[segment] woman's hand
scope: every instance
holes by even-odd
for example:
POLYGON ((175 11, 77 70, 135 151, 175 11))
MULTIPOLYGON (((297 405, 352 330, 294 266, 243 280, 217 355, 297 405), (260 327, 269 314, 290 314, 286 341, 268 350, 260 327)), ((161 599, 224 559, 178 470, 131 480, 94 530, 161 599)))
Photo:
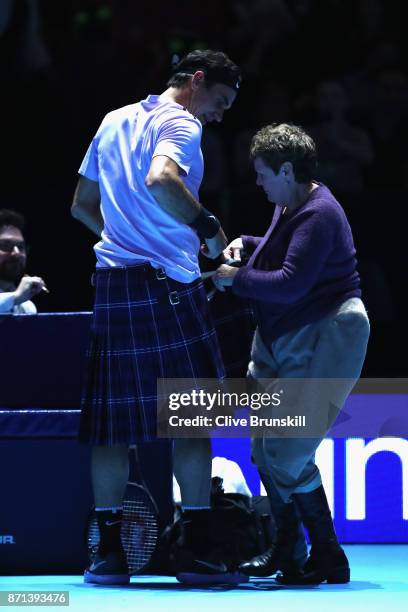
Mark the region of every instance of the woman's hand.
POLYGON ((232 260, 241 262, 241 252, 243 249, 243 243, 241 238, 236 238, 228 245, 226 249, 223 250, 223 256, 225 263, 232 260))
POLYGON ((217 289, 221 291, 225 291, 225 287, 233 285, 233 280, 235 276, 238 272, 239 268, 231 266, 226 264, 222 264, 216 271, 212 278, 213 282, 217 289))

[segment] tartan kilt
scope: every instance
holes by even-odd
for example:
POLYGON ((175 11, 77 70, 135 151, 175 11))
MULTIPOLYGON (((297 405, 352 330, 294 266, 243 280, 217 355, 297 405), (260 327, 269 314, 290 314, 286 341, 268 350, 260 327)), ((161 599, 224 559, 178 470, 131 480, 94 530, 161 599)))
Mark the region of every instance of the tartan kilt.
POLYGON ((157 378, 225 378, 224 367, 203 284, 199 279, 188 285, 169 278, 149 265, 120 268, 99 268, 92 277, 96 292, 89 344, 79 432, 79 441, 90 444, 110 446, 123 443, 128 444, 157 439, 157 378))
POLYGON ((252 341, 256 325, 254 315, 249 300, 244 299, 234 295, 229 287, 225 292, 217 291, 209 304, 212 317, 217 334, 227 378, 245 378, 247 374, 250 358, 252 341))

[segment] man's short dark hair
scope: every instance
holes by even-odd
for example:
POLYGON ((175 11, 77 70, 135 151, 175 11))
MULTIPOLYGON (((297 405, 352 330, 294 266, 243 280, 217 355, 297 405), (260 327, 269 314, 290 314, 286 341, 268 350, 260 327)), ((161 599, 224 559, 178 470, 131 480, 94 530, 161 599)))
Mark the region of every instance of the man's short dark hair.
POLYGON ((240 69, 224 52, 209 50, 194 50, 187 55, 173 67, 173 72, 167 84, 168 87, 181 87, 186 84, 194 73, 198 70, 202 70, 205 75, 205 82, 207 87, 211 87, 215 83, 222 83, 236 90, 239 89, 241 81, 241 73, 240 69))
POLYGON ((284 162, 292 162, 295 179, 298 183, 303 183, 310 182, 315 176, 317 165, 317 157, 315 141, 300 127, 292 124, 283 123, 279 124, 274 123, 266 126, 259 130, 252 139, 250 150, 250 157, 252 161, 259 156, 277 175, 280 168, 284 162))
POLYGON ((0 209, 0 230, 6 226, 12 226, 18 228, 22 233, 25 226, 25 220, 22 214, 14 210, 8 209, 0 209))

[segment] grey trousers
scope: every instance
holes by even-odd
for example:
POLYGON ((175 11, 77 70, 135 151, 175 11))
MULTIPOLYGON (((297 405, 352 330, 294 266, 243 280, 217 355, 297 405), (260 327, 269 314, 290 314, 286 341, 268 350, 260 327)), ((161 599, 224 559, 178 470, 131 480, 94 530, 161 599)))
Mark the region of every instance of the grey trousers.
MULTIPOLYGON (((325 401, 320 379, 336 379, 341 381, 336 387, 336 406, 341 409, 355 383, 360 376, 366 352, 370 329, 368 317, 362 301, 358 298, 351 298, 321 320, 285 334, 267 345, 262 341, 258 329, 255 333, 248 370, 248 375, 256 379, 281 379, 290 378, 305 379, 303 390, 298 399, 302 413, 308 417, 308 413, 319 414, 319 402, 325 401)), ((319 470, 315 463, 315 452, 323 437, 268 437, 267 433, 262 437, 252 438, 252 457, 258 468, 267 491, 267 483, 270 478, 270 485, 276 489, 284 502, 289 502, 293 493, 308 493, 321 485, 321 478, 319 470)))

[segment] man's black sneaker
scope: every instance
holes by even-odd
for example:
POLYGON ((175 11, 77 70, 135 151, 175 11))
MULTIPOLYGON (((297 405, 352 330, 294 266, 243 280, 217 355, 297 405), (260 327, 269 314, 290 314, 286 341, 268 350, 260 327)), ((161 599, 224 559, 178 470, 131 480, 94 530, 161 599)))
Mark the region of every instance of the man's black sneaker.
POLYGON ((205 555, 200 559, 195 556, 192 551, 184 550, 179 550, 177 562, 178 568, 176 575, 177 580, 185 584, 198 585, 224 584, 235 585, 249 581, 248 577, 239 572, 234 568, 228 568, 226 564, 220 560, 220 555, 214 554, 205 555))
POLYGON ((214 540, 214 515, 210 509, 188 510, 183 513, 181 524, 181 534, 177 544, 174 560, 177 580, 185 584, 198 585, 225 584, 234 585, 248 581, 247 577, 237 571, 237 567, 228 567, 223 559, 225 553, 214 540))
POLYGON ((114 551, 102 556, 98 551, 93 557, 90 566, 85 570, 84 577, 84 583, 90 583, 108 585, 123 585, 128 584, 130 580, 126 558, 123 551, 114 551))
POLYGON ((179 582, 192 585, 209 585, 216 584, 237 585, 241 583, 248 582, 249 578, 238 571, 229 571, 226 565, 222 562, 214 563, 198 559, 194 559, 190 565, 175 575, 179 582))

